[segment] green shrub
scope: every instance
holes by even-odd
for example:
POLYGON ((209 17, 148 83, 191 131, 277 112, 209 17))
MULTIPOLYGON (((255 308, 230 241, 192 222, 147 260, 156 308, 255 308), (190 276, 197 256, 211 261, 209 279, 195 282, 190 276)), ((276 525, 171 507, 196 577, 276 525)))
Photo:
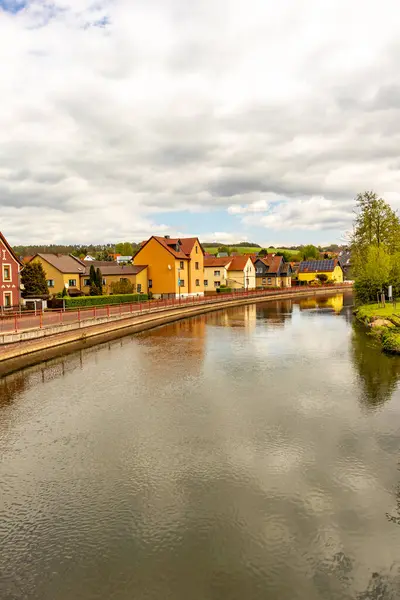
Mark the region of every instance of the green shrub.
POLYGON ((382 334, 382 345, 385 352, 396 354, 400 354, 400 333, 397 329, 397 331, 387 331, 382 334))
POLYGON ((87 296, 72 298, 65 298, 65 308, 71 308, 106 305, 113 304, 132 303, 139 302, 148 300, 148 296, 144 294, 124 294, 120 295, 87 296))
POLYGON ((216 289, 217 293, 231 293, 233 290, 233 288, 225 286, 219 286, 221 287, 216 289))

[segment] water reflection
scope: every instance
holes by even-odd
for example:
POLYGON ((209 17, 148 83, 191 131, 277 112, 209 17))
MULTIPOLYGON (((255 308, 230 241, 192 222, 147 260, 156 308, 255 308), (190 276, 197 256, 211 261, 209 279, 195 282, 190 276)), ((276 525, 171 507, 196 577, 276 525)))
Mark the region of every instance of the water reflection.
POLYGON ((364 406, 371 408, 378 407, 391 398, 398 385, 400 378, 400 357, 384 355, 379 344, 371 337, 367 333, 365 327, 354 321, 351 342, 351 351, 353 363, 357 371, 361 390, 360 399, 364 406))
POLYGON ((374 348, 363 330, 353 330, 349 323, 351 301, 346 297, 329 305, 323 297, 316 303, 278 301, 216 312, 108 343, 17 373, 0 381, 0 396, 7 398, 0 411, 1 490, 0 507, 0 586, 3 598, 38 600, 110 600, 165 600, 244 600, 326 600, 372 600, 398 598, 400 529, 394 526, 399 510, 393 485, 397 478, 399 401, 398 372, 387 366, 397 364, 374 348), (340 318, 333 312, 342 303, 340 318), (367 404, 381 410, 362 410, 367 404))
POLYGON ((301 310, 320 309, 332 309, 335 313, 340 314, 344 306, 344 293, 340 293, 329 296, 317 296, 305 298, 299 300, 299 305, 301 310))

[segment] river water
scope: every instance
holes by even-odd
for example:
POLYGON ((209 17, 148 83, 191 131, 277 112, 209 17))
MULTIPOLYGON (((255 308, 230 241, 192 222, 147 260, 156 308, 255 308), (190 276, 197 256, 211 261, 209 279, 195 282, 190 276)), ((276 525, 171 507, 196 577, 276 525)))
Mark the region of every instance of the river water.
POLYGON ((385 356, 361 327, 352 323, 351 295, 337 295, 317 299, 273 302, 224 310, 88 349, 16 373, 0 380, 0 600, 235 600, 394 599, 400 597, 400 359, 385 356))

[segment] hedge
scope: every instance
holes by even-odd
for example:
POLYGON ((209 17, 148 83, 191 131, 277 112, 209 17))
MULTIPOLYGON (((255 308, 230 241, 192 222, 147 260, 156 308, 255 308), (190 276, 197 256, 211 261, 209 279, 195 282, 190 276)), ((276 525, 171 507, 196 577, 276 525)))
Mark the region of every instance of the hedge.
POLYGON ((144 294, 121 294, 117 295, 88 296, 86 296, 72 298, 66 297, 64 299, 66 308, 70 308, 94 306, 128 303, 133 303, 146 301, 148 300, 148 296, 144 294))
POLYGON ((230 293, 234 291, 233 288, 224 286, 219 287, 221 288, 217 288, 217 293, 230 293))

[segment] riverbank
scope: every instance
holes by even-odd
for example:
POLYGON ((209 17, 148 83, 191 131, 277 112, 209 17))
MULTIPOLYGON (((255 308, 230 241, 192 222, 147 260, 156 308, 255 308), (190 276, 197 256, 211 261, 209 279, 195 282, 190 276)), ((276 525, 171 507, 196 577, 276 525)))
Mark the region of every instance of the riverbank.
POLYGON ((33 329, 29 333, 29 338, 22 341, 15 341, 0 347, 0 376, 30 365, 36 364, 55 356, 68 353, 82 346, 92 345, 134 333, 139 333, 143 331, 186 318, 226 308, 259 302, 265 302, 277 300, 320 295, 348 291, 352 290, 347 286, 335 286, 328 289, 324 288, 291 290, 272 294, 237 298, 230 300, 219 300, 214 302, 182 307, 120 318, 102 319, 85 326, 81 322, 76 328, 71 325, 62 328, 44 330, 37 330, 37 338, 33 336, 33 329))
POLYGON ((384 307, 377 304, 372 304, 368 305, 363 305, 357 308, 354 312, 356 318, 371 330, 371 334, 381 341, 380 342, 384 351, 393 354, 400 354, 400 308, 394 308, 392 304, 388 304, 384 307))

